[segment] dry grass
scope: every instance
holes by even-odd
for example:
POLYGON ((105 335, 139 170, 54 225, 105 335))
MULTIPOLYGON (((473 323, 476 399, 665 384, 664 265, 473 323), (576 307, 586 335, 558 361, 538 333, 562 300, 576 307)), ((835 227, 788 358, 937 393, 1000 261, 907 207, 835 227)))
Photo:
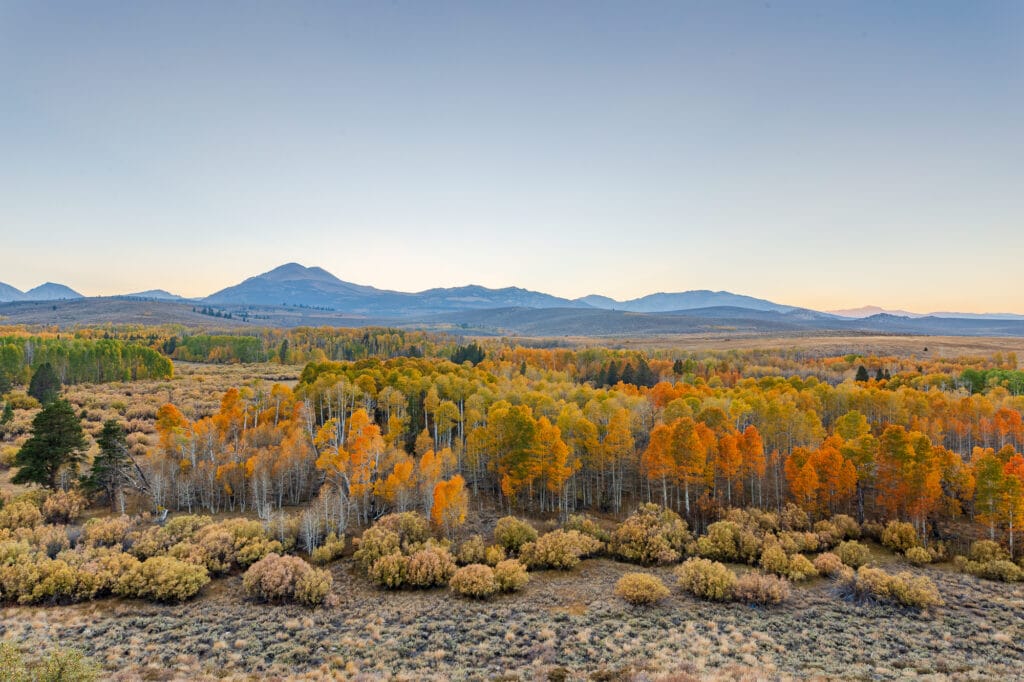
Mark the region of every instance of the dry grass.
MULTIPOLYGON (((1024 658, 1019 612, 1024 605, 1024 587, 986 582, 931 566, 920 571, 937 582, 947 604, 923 615, 889 605, 851 604, 836 598, 830 581, 819 579, 794 588, 790 601, 770 608, 704 602, 675 591, 659 605, 637 610, 614 596, 615 582, 635 567, 603 559, 583 561, 573 572, 538 572, 522 592, 485 601, 452 600, 447 590, 382 592, 360 577, 351 558, 332 565, 337 606, 312 611, 298 606, 260 606, 244 600, 238 576, 213 583, 196 601, 173 607, 114 600, 59 608, 9 608, 0 617, 2 638, 24 647, 52 646, 56 642, 83 649, 111 672, 112 680, 220 677, 279 679, 298 674, 310 679, 548 679, 650 680, 804 678, 896 679, 915 674, 941 679, 1009 679, 1018 678, 1024 658)), ((671 567, 649 570, 671 584, 671 567)))

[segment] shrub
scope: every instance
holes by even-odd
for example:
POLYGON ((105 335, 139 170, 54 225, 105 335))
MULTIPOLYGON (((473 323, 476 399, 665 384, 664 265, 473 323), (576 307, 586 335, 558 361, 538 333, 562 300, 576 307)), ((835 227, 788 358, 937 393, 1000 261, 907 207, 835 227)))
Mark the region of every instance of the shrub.
POLYGON ((257 599, 270 602, 296 601, 308 605, 315 605, 323 602, 331 587, 333 580, 328 571, 315 568, 298 557, 272 553, 251 565, 243 576, 243 588, 248 595, 257 599))
POLYGON ((737 524, 743 528, 758 534, 773 533, 779 530, 779 523, 778 516, 773 512, 768 512, 755 508, 747 509, 730 509, 726 515, 725 520, 730 521, 737 524))
POLYGON ((833 577, 841 575, 845 566, 841 559, 835 554, 831 552, 826 552, 817 556, 813 563, 814 568, 820 575, 833 577))
POLYGON ((740 549, 739 544, 741 528, 737 523, 730 521, 718 521, 708 526, 706 534, 698 538, 696 544, 696 551, 699 556, 714 560, 732 562, 739 560, 740 549))
POLYGON ((836 527, 839 532, 838 540, 849 539, 858 539, 861 534, 861 529, 856 520, 849 516, 844 514, 832 516, 831 521, 836 527))
POLYGON ((943 604, 935 583, 925 576, 916 576, 908 572, 891 575, 880 569, 862 566, 850 580, 844 585, 844 589, 854 598, 860 600, 891 600, 903 605, 918 608, 943 604))
POLYGON ((426 517, 416 512, 404 512, 382 516, 374 526, 394 532, 398 536, 401 549, 405 553, 411 553, 415 547, 424 543, 431 537, 430 528, 426 517))
POLYGON ((840 543, 835 549, 834 552, 840 559, 846 565, 856 569, 866 564, 870 558, 870 553, 869 548, 857 541, 852 540, 840 543))
POLYGON ((86 506, 86 499, 77 490, 59 490, 48 496, 42 506, 42 513, 47 522, 51 523, 68 524, 77 520, 86 506))
POLYGON ((782 547, 788 554, 806 552, 814 552, 818 550, 819 546, 819 539, 816 533, 800 531, 783 531, 778 534, 778 540, 782 547))
POLYGON ((499 589, 495 580, 494 569, 482 564, 471 564, 456 570, 450 579, 449 584, 452 591, 462 595, 480 599, 490 597, 499 589))
POLYGON ((104 546, 109 547, 122 546, 128 535, 132 525, 131 521, 126 515, 89 519, 82 528, 82 539, 85 544, 93 546, 104 546))
POLYGON ((920 547, 911 547, 906 551, 905 556, 908 562, 916 566, 920 566, 928 564, 932 562, 932 555, 927 549, 920 547))
POLYGON ((654 504, 645 504, 615 529, 612 535, 610 547, 611 553, 625 560, 646 565, 671 563, 677 561, 682 556, 684 549, 691 538, 686 522, 677 513, 654 504))
POLYGON ((210 580, 207 569, 203 566, 197 565, 166 556, 150 557, 138 565, 120 579, 114 591, 121 596, 137 597, 162 602, 173 602, 187 600, 199 592, 210 580))
POLYGON ((369 571, 381 557, 401 553, 401 539, 398 533, 378 525, 375 525, 363 532, 358 544, 358 548, 354 553, 354 557, 360 564, 365 571, 369 571))
POLYGON ((936 586, 932 580, 924 576, 917 576, 908 572, 902 572, 890 578, 889 595, 899 603, 908 606, 918 608, 941 605, 943 602, 936 586))
POLYGON ((863 537, 880 542, 885 529, 883 525, 875 521, 868 521, 861 525, 861 533, 863 537))
POLYGON ((760 567, 767 572, 779 575, 784 575, 788 572, 790 563, 789 557, 780 545, 776 544, 770 544, 764 548, 761 555, 760 562, 760 567))
POLYGON ((10 643, 0 643, 0 671, 2 671, 2 679, 8 682, 90 682, 99 679, 100 671, 99 667, 77 650, 59 648, 50 652, 45 658, 32 662, 27 662, 21 653, 10 643))
POLYGON ((790 596, 790 584, 786 579, 776 576, 752 571, 739 576, 733 588, 733 595, 736 600, 744 603, 765 605, 781 603, 790 596))
POLYGON ((886 526, 881 536, 881 543, 887 548, 895 552, 904 553, 912 547, 919 546, 919 542, 916 530, 912 524, 905 522, 895 521, 891 521, 886 526))
POLYGON ((616 595, 632 604, 639 605, 654 604, 669 596, 669 590, 658 577, 643 573, 625 573, 617 582, 614 589, 616 595))
POLYGON ((521 547, 520 560, 528 569, 533 570, 544 568, 567 570, 577 566, 581 557, 598 551, 603 544, 591 536, 583 535, 576 531, 565 531, 558 529, 539 537, 536 541, 527 543, 521 547))
POLYGON ((1009 560, 1009 553, 995 541, 991 540, 980 540, 972 543, 970 547, 969 556, 971 561, 982 563, 1001 560, 1009 560))
POLYGON ((456 570, 456 563, 447 549, 435 546, 430 546, 414 553, 409 556, 406 568, 406 584, 415 587, 427 587, 438 586, 447 584, 456 570))
POLYGON ((823 520, 815 523, 813 529, 818 539, 819 547, 831 547, 838 543, 842 538, 839 528, 832 521, 823 520))
POLYGON ((408 565, 408 557, 396 552, 378 558, 368 570, 368 576, 372 582, 380 586, 392 589, 399 588, 405 583, 408 565))
POLYGON ((788 503, 783 509, 780 516, 780 524, 785 530, 794 531, 806 531, 810 526, 810 520, 808 515, 803 509, 792 503, 788 503))
POLYGON ((816 576, 817 572, 810 560, 802 554, 795 554, 790 557, 788 566, 785 574, 793 581, 800 581, 816 576))
POLYGON ((723 564, 700 558, 690 558, 675 569, 678 585, 684 590, 700 598, 709 600, 722 601, 730 599, 737 579, 736 575, 723 564))
POLYGON ((608 543, 611 539, 611 534, 605 530, 593 519, 585 515, 582 514, 578 515, 570 515, 564 526, 564 530, 576 530, 582 534, 590 536, 604 543, 608 543))
POLYGON ((332 532, 327 537, 323 545, 315 549, 311 554, 311 558, 312 562, 318 565, 324 565, 333 561, 339 558, 343 555, 345 547, 345 538, 332 532))
POLYGON ((529 581, 529 577, 526 567, 521 564, 518 560, 513 559, 509 559, 498 562, 494 568, 494 578, 497 589, 502 592, 513 592, 521 590, 529 581))
POLYGON ((481 536, 477 534, 471 536, 461 543, 456 554, 457 561, 462 565, 467 565, 475 563, 489 563, 485 561, 487 545, 481 536))
POLYGON ((4 505, 0 510, 0 529, 32 528, 42 523, 43 517, 38 507, 27 500, 15 500, 4 505))
POLYGON ((537 540, 539 534, 528 522, 511 516, 507 516, 498 520, 494 532, 494 538, 496 543, 501 546, 508 552, 514 553, 519 552, 523 545, 537 540))
POLYGON ((989 580, 1007 582, 1017 582, 1024 581, 1024 569, 1007 559, 998 559, 982 562, 969 560, 961 556, 954 558, 954 566, 962 572, 989 580))
MULTIPOLYGON (((224 521, 212 527, 203 528, 197 535, 201 537, 204 532, 212 532, 211 528, 216 528, 230 533, 234 544, 233 561, 237 566, 244 569, 273 552, 280 554, 285 550, 282 542, 271 538, 263 524, 258 521, 237 518, 224 521)), ((340 538, 340 542, 344 545, 344 538, 340 538)), ((333 537, 338 540, 337 536, 333 537)))
POLYGON ((493 567, 506 559, 506 554, 504 549, 499 545, 490 545, 485 550, 483 563, 493 567))

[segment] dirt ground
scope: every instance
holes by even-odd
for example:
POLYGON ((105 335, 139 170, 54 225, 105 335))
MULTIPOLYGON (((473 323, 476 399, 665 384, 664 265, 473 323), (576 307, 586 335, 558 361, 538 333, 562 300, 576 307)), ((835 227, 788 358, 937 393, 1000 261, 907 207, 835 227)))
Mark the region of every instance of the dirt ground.
MULTIPOLYGON (((337 605, 318 609, 255 604, 243 598, 239 576, 214 582, 194 601, 170 607, 115 599, 72 606, 6 608, 0 618, 1 638, 33 651, 58 644, 85 650, 117 680, 223 678, 280 679, 294 675, 307 678, 571 680, 740 679, 1024 679, 1024 586, 986 582, 939 567, 919 568, 935 580, 947 604, 922 614, 885 604, 852 604, 839 599, 830 581, 819 579, 797 586, 789 603, 768 608, 702 602, 677 591, 658 607, 632 607, 612 595, 617 578, 636 567, 604 559, 586 560, 572 572, 537 572, 523 592, 480 603, 457 597, 443 590, 384 592, 371 586, 347 559, 333 565, 337 605)), ((673 585, 670 567, 651 570, 673 585)), ((890 555, 888 570, 910 569, 890 555)))

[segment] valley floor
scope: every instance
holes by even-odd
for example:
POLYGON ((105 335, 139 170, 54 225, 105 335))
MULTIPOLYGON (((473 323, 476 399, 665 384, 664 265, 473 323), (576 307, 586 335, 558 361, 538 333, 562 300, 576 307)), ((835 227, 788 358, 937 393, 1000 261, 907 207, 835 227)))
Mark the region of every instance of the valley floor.
MULTIPOLYGON (((243 599, 240 576, 213 582, 196 600, 174 607, 113 600, 58 607, 6 607, 0 617, 1 638, 33 651, 60 645, 82 649, 108 671, 109 679, 282 679, 293 675, 313 679, 566 679, 639 680, 835 678, 844 679, 1024 679, 1024 586, 981 581, 938 566, 919 569, 935 580, 947 605, 922 614, 883 604, 854 604, 841 601, 824 578, 795 586, 792 599, 780 606, 765 608, 703 602, 676 592, 658 607, 632 607, 612 595, 617 578, 636 567, 603 559, 585 560, 575 571, 535 573, 523 592, 480 603, 453 596, 445 590, 383 592, 358 575, 350 558, 334 564, 336 606, 316 609, 255 604, 243 599)), ((650 570, 673 585, 670 567, 650 570)), ((899 559, 889 556, 887 568, 904 570, 899 559)))

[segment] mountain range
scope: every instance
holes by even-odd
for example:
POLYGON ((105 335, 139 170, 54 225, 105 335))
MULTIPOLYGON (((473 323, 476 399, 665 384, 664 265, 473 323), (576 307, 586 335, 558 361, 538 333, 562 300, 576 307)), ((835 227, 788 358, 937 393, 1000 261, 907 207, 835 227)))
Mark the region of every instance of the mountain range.
POLYGON ((249 311, 253 318, 283 325, 310 324, 400 324, 442 328, 454 326, 486 333, 569 335, 636 334, 703 332, 781 332, 828 331, 910 334, 993 335, 1024 336, 1024 314, 936 313, 925 315, 903 311, 889 311, 876 306, 821 312, 724 291, 661 292, 623 302, 597 294, 572 300, 516 287, 494 289, 473 285, 450 288, 435 288, 413 293, 382 289, 344 281, 321 268, 288 263, 199 299, 185 299, 159 288, 118 297, 88 298, 61 284, 47 283, 24 293, 0 282, 0 303, 0 314, 10 321, 42 319, 48 308, 30 306, 35 301, 83 301, 76 307, 66 305, 49 323, 61 324, 60 314, 69 314, 79 322, 107 315, 128 315, 129 301, 149 302, 154 305, 175 305, 174 314, 188 317, 198 311, 194 304, 230 311, 249 311))

